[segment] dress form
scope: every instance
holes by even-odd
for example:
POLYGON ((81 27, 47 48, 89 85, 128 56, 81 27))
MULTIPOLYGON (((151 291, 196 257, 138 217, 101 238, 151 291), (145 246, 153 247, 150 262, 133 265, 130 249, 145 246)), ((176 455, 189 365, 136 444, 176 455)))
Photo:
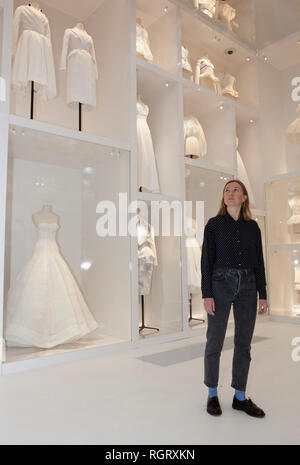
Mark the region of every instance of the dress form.
POLYGON ((150 45, 148 33, 146 29, 143 24, 143 22, 141 18, 136 18, 136 56, 151 63, 153 63, 153 56, 150 47, 150 45))
POLYGON ((219 79, 215 75, 214 68, 213 64, 209 58, 207 53, 204 53, 202 57, 197 60, 195 76, 195 83, 207 88, 217 93, 220 93, 220 83, 219 79))
POLYGON ((59 216, 54 213, 52 209, 53 207, 50 205, 44 205, 41 211, 37 212, 32 215, 32 218, 34 223, 37 228, 39 224, 43 223, 54 224, 58 224, 59 220, 59 216))
POLYGON ((182 45, 181 49, 182 53, 182 67, 183 77, 189 80, 193 81, 193 70, 191 64, 190 57, 188 49, 187 49, 182 45))
POLYGON ((215 15, 215 19, 223 23, 227 26, 228 31, 233 31, 233 26, 238 27, 238 24, 234 22, 233 21, 236 16, 236 10, 224 0, 218 0, 216 7, 215 15))

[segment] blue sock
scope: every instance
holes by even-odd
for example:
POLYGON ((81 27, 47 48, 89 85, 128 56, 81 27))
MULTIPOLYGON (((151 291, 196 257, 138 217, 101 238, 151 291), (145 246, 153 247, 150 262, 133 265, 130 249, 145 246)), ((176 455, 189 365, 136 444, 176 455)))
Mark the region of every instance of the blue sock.
POLYGON ((218 388, 209 388, 209 396, 210 398, 218 396, 217 389, 218 388))
POLYGON ((245 391, 235 390, 235 396, 239 401, 243 401, 246 400, 245 391))

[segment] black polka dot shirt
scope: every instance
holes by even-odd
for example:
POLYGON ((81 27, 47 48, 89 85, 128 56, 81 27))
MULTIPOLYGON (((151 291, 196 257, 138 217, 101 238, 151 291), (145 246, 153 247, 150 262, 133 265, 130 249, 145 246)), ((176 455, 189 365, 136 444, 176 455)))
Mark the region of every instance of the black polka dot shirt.
POLYGON ((239 269, 251 269, 255 272, 257 289, 259 294, 259 299, 266 299, 266 285, 264 261, 262 247, 261 232, 256 220, 244 220, 241 216, 237 221, 228 213, 223 216, 217 216, 210 218, 205 227, 202 248, 201 262, 202 282, 202 298, 213 297, 212 288, 212 271, 216 268, 220 268, 227 267, 239 269))

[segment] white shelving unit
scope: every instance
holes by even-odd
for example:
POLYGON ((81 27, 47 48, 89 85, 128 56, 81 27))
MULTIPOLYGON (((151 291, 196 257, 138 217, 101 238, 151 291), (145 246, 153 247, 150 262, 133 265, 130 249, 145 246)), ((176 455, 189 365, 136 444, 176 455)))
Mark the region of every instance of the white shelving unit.
MULTIPOLYGON (((266 177, 263 165, 259 68, 264 65, 253 42, 252 22, 255 18, 255 2, 245 8, 240 5, 240 21, 244 29, 236 34, 193 7, 188 1, 172 0, 93 0, 77 2, 41 0, 40 5, 50 21, 59 95, 49 103, 36 98, 35 120, 28 119, 30 97, 23 97, 10 88, 12 18, 15 8, 23 4, 22 0, 0 0, 2 35, 1 33, 0 74, 6 81, 6 102, 0 102, 0 306, 1 310, 0 333, 4 334, 6 296, 9 284, 15 273, 28 258, 35 238, 28 213, 40 205, 23 192, 27 221, 20 212, 21 191, 14 190, 17 182, 22 183, 22 173, 28 177, 38 166, 47 165, 61 191, 50 194, 57 209, 66 201, 60 217, 70 224, 72 215, 68 216, 67 195, 73 193, 82 207, 74 210, 78 228, 66 228, 59 237, 60 244, 94 312, 104 326, 91 337, 50 350, 6 348, 2 338, 1 374, 48 365, 66 360, 74 360, 131 347, 188 337, 203 332, 206 325, 189 326, 189 310, 186 265, 185 237, 157 237, 158 267, 154 270, 152 290, 146 301, 146 324, 159 327, 160 332, 139 334, 140 304, 138 292, 137 238, 106 239, 103 249, 88 228, 95 223, 96 198, 117 200, 118 192, 128 193, 128 201, 165 201, 206 200, 205 222, 214 215, 218 207, 223 187, 227 180, 237 178, 236 136, 239 136, 239 148, 256 196, 256 207, 252 211, 264 224, 265 208, 263 184, 266 177), (58 69, 64 30, 81 21, 94 40, 100 77, 97 86, 97 109, 83 113, 83 132, 77 131, 78 113, 66 106, 65 74, 58 69), (159 194, 140 192, 137 179, 136 122, 136 96, 138 92, 149 107, 148 123, 152 134, 161 189, 159 194), (181 44, 189 49, 194 70, 196 58, 207 52, 219 71, 226 69, 236 76, 240 97, 238 101, 219 95, 184 78, 181 66, 181 44), (184 116, 196 115, 206 134, 208 145, 207 156, 197 160, 184 157, 184 116), (140 18, 147 29, 154 59, 151 64, 136 56, 135 43, 136 18, 140 18), (25 254, 17 259, 17 252, 21 250, 20 238, 16 232, 16 223, 22 231, 29 229, 28 236, 23 234, 25 254), (93 271, 82 271, 81 265, 86 257, 91 257, 95 264, 93 271), (94 179, 86 178, 79 170, 93 166, 97 169, 94 179), (57 179, 65 180, 66 188, 64 192, 57 179), (250 10, 252 23, 244 21, 250 10), (224 52, 229 49, 234 49, 232 56, 224 52)), ((197 296, 193 302, 194 317, 204 316, 201 298, 197 296)))

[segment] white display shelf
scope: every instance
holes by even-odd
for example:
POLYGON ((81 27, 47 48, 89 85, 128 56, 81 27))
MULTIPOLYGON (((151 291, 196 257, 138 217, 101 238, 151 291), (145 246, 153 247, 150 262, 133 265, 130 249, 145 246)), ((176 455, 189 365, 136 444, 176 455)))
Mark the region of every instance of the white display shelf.
POLYGON ((164 86, 167 83, 174 82, 178 82, 180 79, 179 75, 174 74, 167 71, 153 64, 149 63, 142 59, 138 57, 136 57, 136 63, 137 73, 139 73, 144 76, 148 76, 151 80, 150 75, 154 80, 155 78, 160 81, 161 81, 164 86))
POLYGON ((191 4, 187 1, 183 0, 169 0, 176 5, 188 15, 192 19, 196 19, 201 24, 203 24, 213 32, 211 33, 217 34, 225 38, 228 43, 232 45, 233 43, 237 45, 247 53, 254 55, 256 50, 254 45, 243 39, 235 33, 228 30, 225 25, 224 25, 205 14, 198 8, 196 8, 191 4))
POLYGON ((174 201, 182 202, 182 199, 177 198, 175 197, 164 195, 158 193, 138 192, 137 195, 137 199, 140 200, 151 202, 152 201, 157 201, 161 202, 165 201, 171 203, 174 201))
POLYGON ((300 251, 300 244, 298 243, 292 243, 288 244, 272 244, 268 246, 269 251, 291 251, 295 250, 296 251, 300 251))
POLYGON ((185 165, 188 165, 195 166, 195 167, 207 169, 213 171, 215 171, 221 174, 224 173, 224 174, 228 174, 233 176, 236 174, 236 170, 232 169, 230 169, 227 167, 219 165, 211 164, 213 163, 206 162, 200 158, 196 159, 192 159, 187 157, 186 156, 184 161, 185 165))
POLYGON ((74 139, 79 141, 88 142, 95 144, 104 146, 108 148, 112 148, 117 149, 130 151, 131 149, 130 145, 126 143, 107 138, 78 131, 34 120, 10 114, 9 119, 9 123, 12 128, 29 129, 35 131, 51 134, 64 137, 70 139, 74 139))

